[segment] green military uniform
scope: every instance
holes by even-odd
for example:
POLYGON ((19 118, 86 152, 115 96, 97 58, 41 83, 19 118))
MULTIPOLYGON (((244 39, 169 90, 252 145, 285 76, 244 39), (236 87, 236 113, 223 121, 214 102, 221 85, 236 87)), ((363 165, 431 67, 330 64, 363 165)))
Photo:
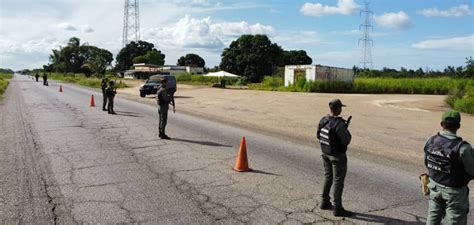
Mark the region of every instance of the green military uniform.
MULTIPOLYGON (((429 198, 429 203, 428 214, 426 223, 429 225, 437 225, 441 224, 442 219, 445 218, 445 223, 448 224, 463 225, 467 224, 467 215, 469 211, 469 189, 467 185, 471 177, 474 177, 474 153, 470 144, 466 142, 460 142, 457 152, 456 158, 450 157, 450 160, 457 160, 459 166, 464 174, 464 182, 459 185, 446 185, 439 182, 435 181, 435 175, 430 174, 430 182, 428 185, 430 191, 429 198)), ((439 137, 452 141, 461 139, 454 133, 446 130, 438 133, 439 137)), ((430 170, 428 158, 425 157, 425 163, 430 170)), ((445 119, 446 115, 450 112, 443 114, 443 120, 445 119)), ((453 177, 453 173, 446 175, 453 177)), ((428 140, 426 146, 428 146, 430 140, 428 140)))
MULTIPOLYGON (((347 171, 347 157, 346 155, 347 147, 350 143, 352 137, 348 129, 348 123, 343 119, 337 115, 327 115, 320 120, 318 128, 317 137, 321 145, 325 179, 323 187, 322 200, 321 209, 328 209, 332 208, 330 200, 330 190, 334 183, 333 199, 334 197, 334 215, 339 216, 352 216, 351 212, 345 210, 342 205, 342 195, 344 187, 344 182, 347 171)), ((330 102, 330 106, 332 110, 345 106, 337 99, 330 102)))
POLYGON ((166 87, 161 86, 157 93, 158 115, 159 113, 159 137, 163 139, 169 139, 169 138, 166 134, 165 129, 167 124, 167 120, 169 107, 170 101, 171 103, 171 98, 166 87))
POLYGON ((101 86, 103 97, 103 105, 102 110, 104 111, 108 111, 107 108, 107 98, 108 100, 106 92, 107 86, 107 79, 102 79, 101 86))
POLYGON ((109 85, 106 89, 107 101, 107 110, 109 114, 116 114, 114 110, 114 98, 116 94, 116 91, 114 87, 114 82, 110 80, 109 85))

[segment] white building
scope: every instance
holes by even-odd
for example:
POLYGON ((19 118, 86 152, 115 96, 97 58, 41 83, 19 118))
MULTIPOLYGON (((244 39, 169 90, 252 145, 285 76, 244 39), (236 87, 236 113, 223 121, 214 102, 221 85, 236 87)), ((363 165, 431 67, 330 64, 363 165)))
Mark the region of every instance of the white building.
POLYGON ((351 69, 333 67, 318 65, 286 65, 285 68, 285 86, 289 86, 290 84, 294 84, 296 80, 300 77, 305 77, 307 81, 324 80, 332 81, 336 81, 353 82, 354 80, 354 71, 351 69))
POLYGON ((125 71, 124 78, 135 79, 133 78, 143 79, 147 79, 150 75, 159 74, 173 75, 174 76, 178 74, 184 73, 197 74, 204 74, 204 67, 177 66, 161 66, 150 64, 141 63, 133 65, 134 69, 132 70, 125 71))

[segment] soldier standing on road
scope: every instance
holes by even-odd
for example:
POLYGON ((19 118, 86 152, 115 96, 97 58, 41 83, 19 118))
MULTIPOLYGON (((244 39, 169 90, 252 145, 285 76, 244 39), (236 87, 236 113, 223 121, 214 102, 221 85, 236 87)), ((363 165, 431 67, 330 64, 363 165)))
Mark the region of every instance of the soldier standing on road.
POLYGON ((469 209, 469 191, 468 184, 474 175, 474 153, 471 145, 455 134, 460 127, 461 117, 460 113, 455 111, 448 111, 443 114, 441 123, 442 131, 428 139, 424 147, 425 157, 425 165, 429 172, 430 182, 428 185, 430 193, 429 196, 429 206, 427 220, 427 225, 439 225, 444 216, 446 219, 446 224, 450 224, 463 225, 467 224, 467 216, 469 209))
POLYGON ((167 119, 168 115, 169 105, 172 101, 172 97, 169 93, 167 87, 168 80, 164 79, 162 81, 161 79, 161 84, 160 88, 157 93, 157 99, 159 118, 159 137, 162 139, 169 139, 171 138, 166 135, 165 129, 167 124, 167 119))
POLYGON ((108 114, 117 114, 114 111, 114 98, 116 94, 116 89, 114 87, 114 81, 110 81, 109 84, 109 85, 106 89, 107 100, 108 106, 107 104, 108 114))
POLYGON ((48 78, 46 73, 44 73, 43 76, 43 84, 44 86, 48 86, 48 78))
POLYGON ((39 74, 37 73, 35 74, 36 82, 38 82, 39 78, 39 74))
POLYGON ((330 209, 334 209, 334 215, 338 217, 349 217, 353 215, 353 213, 344 209, 342 205, 342 196, 347 169, 347 158, 346 154, 347 148, 351 140, 351 135, 348 129, 350 118, 347 123, 340 115, 342 111, 342 107, 345 107, 339 99, 334 99, 329 104, 331 114, 324 117, 320 120, 317 133, 317 137, 321 145, 322 154, 324 169, 325 180, 323 188, 322 200, 320 208, 324 210, 330 209), (331 205, 330 196, 330 191, 334 181, 334 189, 333 193, 334 207, 331 205))
POLYGON ((106 96, 107 83, 108 79, 107 78, 103 78, 102 81, 101 86, 103 97, 103 108, 102 110, 104 111, 108 111, 106 107, 107 105, 107 94, 106 96))

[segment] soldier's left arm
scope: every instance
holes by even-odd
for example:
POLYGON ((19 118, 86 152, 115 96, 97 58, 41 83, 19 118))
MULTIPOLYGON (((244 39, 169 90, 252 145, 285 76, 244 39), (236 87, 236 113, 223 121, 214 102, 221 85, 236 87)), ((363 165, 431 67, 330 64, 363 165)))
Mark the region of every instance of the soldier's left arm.
POLYGON ((462 161, 466 172, 473 177, 474 177, 474 150, 473 150, 471 145, 467 143, 466 143, 462 145, 460 149, 460 157, 462 161))

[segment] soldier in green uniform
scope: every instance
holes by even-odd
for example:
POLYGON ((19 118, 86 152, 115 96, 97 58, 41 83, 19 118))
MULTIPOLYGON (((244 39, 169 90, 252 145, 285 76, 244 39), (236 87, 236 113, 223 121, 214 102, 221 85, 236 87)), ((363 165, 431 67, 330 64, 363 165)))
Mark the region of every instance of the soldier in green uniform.
POLYGON ((349 217, 353 215, 353 213, 344 209, 342 205, 342 196, 347 169, 347 158, 346 154, 347 148, 351 140, 351 135, 348 129, 350 118, 346 122, 340 115, 343 107, 345 107, 339 99, 334 99, 329 104, 331 114, 324 117, 320 120, 317 133, 317 137, 321 145, 325 179, 322 196, 322 200, 320 208, 324 210, 330 209, 334 209, 334 215, 338 217, 349 217), (334 189, 333 193, 334 201, 334 208, 331 203, 330 198, 330 191, 334 182, 334 189))
POLYGON ((444 217, 446 224, 450 224, 463 225, 467 224, 467 215, 469 211, 469 193, 468 184, 474 175, 474 153, 471 145, 456 135, 457 131, 460 127, 461 117, 460 113, 455 111, 447 111, 442 116, 441 127, 444 129, 427 140, 424 148, 425 156, 425 164, 429 172, 430 182, 428 185, 430 193, 429 196, 429 204, 427 220, 427 225, 440 225, 444 217))
MULTIPOLYGON (((161 82, 160 88, 157 93, 157 99, 159 118, 159 137, 162 139, 171 139, 166 134, 165 130, 167 123, 168 112, 169 108, 169 104, 173 102, 172 97, 168 91, 167 86, 168 81, 164 78, 161 82)), ((173 105, 174 107, 174 102, 173 105)))
POLYGON ((101 83, 101 87, 103 96, 103 105, 102 110, 104 111, 108 111, 106 107, 107 105, 107 94, 106 96, 107 83, 108 79, 107 78, 103 78, 101 83))
POLYGON ((114 86, 114 81, 110 81, 109 84, 109 85, 106 89, 106 94, 108 99, 107 103, 108 114, 116 114, 114 110, 114 98, 116 94, 116 90, 114 86))

